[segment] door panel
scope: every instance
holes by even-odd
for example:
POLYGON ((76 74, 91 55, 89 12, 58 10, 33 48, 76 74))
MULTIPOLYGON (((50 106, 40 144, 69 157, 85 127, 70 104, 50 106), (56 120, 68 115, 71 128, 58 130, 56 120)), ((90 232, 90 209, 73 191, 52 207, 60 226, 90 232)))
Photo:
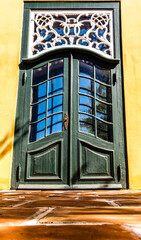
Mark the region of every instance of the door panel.
POLYGON ((62 180, 61 177, 60 167, 61 165, 61 142, 58 142, 42 150, 35 152, 28 153, 27 158, 27 163, 26 180, 48 180, 52 181, 57 180, 62 180))
MULTIPOLYGON (((122 188, 117 172, 122 163, 125 167, 125 163, 121 156, 124 156, 124 151, 121 152, 118 145, 123 136, 117 136, 117 127, 122 130, 122 126, 117 117, 117 86, 112 84, 112 75, 117 66, 104 63, 96 58, 79 53, 69 52, 49 59, 37 65, 33 65, 27 69, 27 79, 25 88, 24 117, 23 121, 26 128, 26 133, 23 138, 22 145, 22 152, 20 165, 21 172, 19 188, 64 188, 68 189, 83 188, 122 188)), ((125 181, 124 176, 121 182, 125 181)))
POLYGON ((85 143, 86 142, 79 141, 80 157, 80 167, 79 165, 80 171, 80 180, 98 180, 103 179, 101 180, 107 179, 108 181, 108 179, 112 180, 113 178, 113 151, 111 151, 100 149, 97 148, 85 143))

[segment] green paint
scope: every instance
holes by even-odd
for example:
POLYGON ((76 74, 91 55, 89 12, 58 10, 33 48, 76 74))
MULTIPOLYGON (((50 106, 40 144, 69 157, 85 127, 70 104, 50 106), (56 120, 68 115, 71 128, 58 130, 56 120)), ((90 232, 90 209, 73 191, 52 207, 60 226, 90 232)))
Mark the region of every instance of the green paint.
POLYGON ((22 46, 21 59, 24 59, 20 66, 19 89, 17 107, 14 150, 13 161, 12 188, 39 188, 44 189, 51 188, 74 189, 78 188, 82 189, 89 188, 126 188, 126 170, 125 157, 124 134, 123 118, 121 64, 119 60, 108 60, 94 53, 86 52, 83 54, 81 49, 76 49, 70 48, 63 50, 64 54, 61 54, 61 48, 55 53, 44 54, 40 57, 36 57, 33 59, 27 59, 27 38, 29 15, 29 8, 50 8, 48 9, 58 8, 63 9, 68 8, 77 9, 81 7, 81 9, 103 8, 114 9, 114 19, 116 20, 115 31, 115 40, 116 44, 115 53, 116 58, 120 59, 119 42, 120 37, 119 32, 119 21, 117 21, 118 13, 118 3, 66 3, 62 2, 50 3, 25 3, 25 7, 22 46), (63 111, 63 116, 67 113, 69 117, 69 126, 67 130, 63 128, 62 132, 52 134, 36 142, 29 143, 30 100, 31 98, 31 87, 32 73, 33 69, 41 67, 58 58, 64 58, 64 88, 63 111), (79 118, 78 114, 79 100, 78 59, 90 61, 111 71, 111 80, 115 73, 117 81, 112 84, 112 98, 113 142, 105 141, 97 137, 97 133, 93 135, 79 131, 79 118), (16 170, 19 165, 19 174, 20 178, 18 182, 16 180, 16 170), (27 76, 26 81, 23 81, 23 73, 26 71, 27 76), (121 176, 119 180, 119 165, 121 168, 121 176))

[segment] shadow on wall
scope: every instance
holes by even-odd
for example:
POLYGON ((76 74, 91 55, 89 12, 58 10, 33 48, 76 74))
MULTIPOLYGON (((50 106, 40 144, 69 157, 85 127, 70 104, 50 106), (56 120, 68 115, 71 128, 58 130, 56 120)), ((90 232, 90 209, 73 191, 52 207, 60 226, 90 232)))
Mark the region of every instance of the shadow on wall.
POLYGON ((1 141, 0 139, 0 161, 3 160, 3 159, 7 154, 11 152, 13 145, 13 133, 10 128, 10 131, 7 133, 5 135, 1 141))
MULTIPOLYGON (((23 136, 25 136, 28 132, 28 130, 25 130, 25 128, 27 125, 27 123, 21 127, 15 127, 15 132, 14 132, 13 127, 12 125, 11 128, 0 141, 0 161, 3 160, 4 157, 9 153, 11 153, 13 147, 13 143, 14 145, 21 140, 23 136), (14 134, 15 133, 15 140, 14 138, 14 134)), ((18 119, 15 121, 18 122, 18 119)))

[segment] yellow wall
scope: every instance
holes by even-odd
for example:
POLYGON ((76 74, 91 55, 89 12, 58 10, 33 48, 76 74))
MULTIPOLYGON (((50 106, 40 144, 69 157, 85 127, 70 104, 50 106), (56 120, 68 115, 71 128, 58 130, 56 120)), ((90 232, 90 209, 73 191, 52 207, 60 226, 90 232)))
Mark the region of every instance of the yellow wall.
POLYGON ((21 37, 22 15, 22 1, 16 0, 0 0, 0 189, 5 189, 10 188, 10 179, 11 171, 12 155, 13 137, 15 118, 15 114, 17 91, 18 75, 19 53, 21 37))
MULTIPOLYGON (((0 81, 1 85, 0 86, 0 189, 10 189, 10 181, 12 158, 13 139, 15 118, 18 79, 18 69, 20 50, 23 6, 23 0, 0 0, 1 7, 0 8, 0 81)), ((134 189, 141 189, 141 115, 141 33, 140 28, 141 16, 140 12, 141 6, 141 1, 137 0, 121 0, 122 35, 123 57, 124 83, 125 104, 126 126, 127 149, 129 176, 129 188, 134 189)))
POLYGON ((133 189, 141 189, 141 29, 140 25, 141 21, 141 0, 122 0, 121 3, 122 27, 122 33, 123 55, 124 82, 125 102, 126 122, 127 150, 128 157, 129 179, 129 187, 133 189))

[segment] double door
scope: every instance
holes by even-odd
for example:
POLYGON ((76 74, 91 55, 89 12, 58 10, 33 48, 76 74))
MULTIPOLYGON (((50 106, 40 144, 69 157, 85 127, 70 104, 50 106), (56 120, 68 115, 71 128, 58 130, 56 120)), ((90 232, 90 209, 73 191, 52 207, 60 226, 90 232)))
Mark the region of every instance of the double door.
POLYGON ((97 58, 80 53, 70 52, 61 54, 44 59, 38 64, 30 64, 26 69, 26 81, 22 91, 20 106, 21 115, 23 126, 22 138, 20 148, 19 166, 20 170, 19 188, 52 189, 72 189, 115 188, 121 188, 126 186, 125 169, 124 142, 123 130, 121 85, 120 81, 114 82, 113 77, 117 72, 118 67, 113 64, 107 63, 97 58))

